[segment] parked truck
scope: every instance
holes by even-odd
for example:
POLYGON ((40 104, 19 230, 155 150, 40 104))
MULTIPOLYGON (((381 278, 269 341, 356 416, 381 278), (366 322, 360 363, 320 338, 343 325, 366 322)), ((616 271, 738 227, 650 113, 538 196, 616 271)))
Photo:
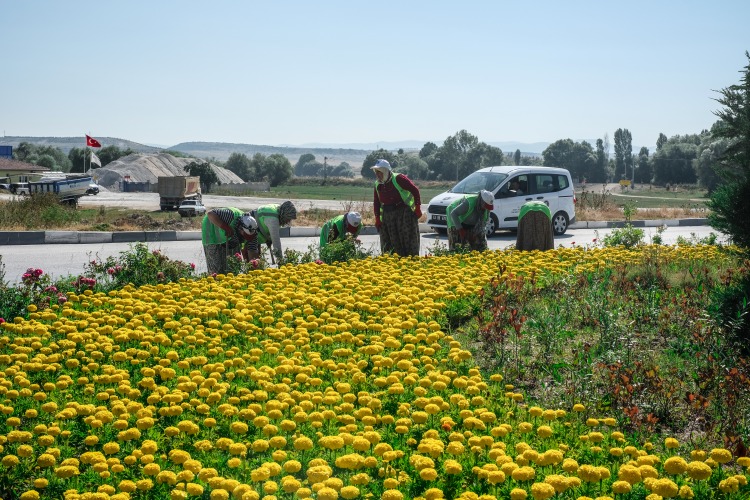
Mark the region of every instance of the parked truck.
POLYGON ((75 206, 80 198, 86 195, 89 188, 93 181, 92 177, 84 174, 79 175, 71 175, 55 178, 43 178, 37 181, 30 181, 28 184, 29 194, 33 196, 42 193, 51 193, 55 194, 61 203, 69 204, 75 206))
POLYGON ((201 195, 200 178, 197 176, 165 176, 158 177, 157 190, 160 197, 160 208, 162 211, 171 210, 177 210, 183 201, 193 199, 201 200, 201 195))

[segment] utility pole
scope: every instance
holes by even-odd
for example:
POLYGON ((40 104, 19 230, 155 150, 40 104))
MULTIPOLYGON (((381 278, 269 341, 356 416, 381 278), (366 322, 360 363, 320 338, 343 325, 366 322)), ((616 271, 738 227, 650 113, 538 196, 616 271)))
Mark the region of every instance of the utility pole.
POLYGON ((327 163, 328 157, 326 156, 324 156, 324 166, 323 164, 324 170, 324 176, 323 185, 326 185, 327 181, 327 163))

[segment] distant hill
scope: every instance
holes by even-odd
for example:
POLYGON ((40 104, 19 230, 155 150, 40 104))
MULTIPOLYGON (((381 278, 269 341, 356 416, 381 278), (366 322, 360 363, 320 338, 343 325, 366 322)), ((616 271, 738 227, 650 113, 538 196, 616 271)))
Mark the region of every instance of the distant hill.
POLYGON ((186 142, 167 148, 201 158, 214 158, 220 161, 226 161, 232 153, 242 153, 249 157, 259 153, 266 155, 281 154, 288 158, 293 165, 297 162, 300 156, 304 154, 313 154, 320 163, 327 157, 330 164, 336 165, 344 161, 355 167, 361 167, 364 160, 372 150, 340 148, 316 148, 300 146, 287 147, 230 143, 208 142, 186 142))
MULTIPOLYGON (((142 153, 157 153, 168 150, 175 151, 203 159, 213 159, 223 162, 227 160, 232 153, 242 153, 250 157, 258 153, 266 155, 281 154, 288 158, 292 165, 296 164, 300 156, 308 153, 314 155, 321 164, 326 156, 330 164, 337 165, 342 162, 348 162, 356 171, 361 167, 364 160, 371 150, 333 147, 320 148, 304 147, 286 147, 259 145, 212 142, 187 142, 164 148, 146 145, 124 139, 98 136, 95 138, 105 147, 114 145, 122 149, 130 149, 135 152, 142 153)), ((73 148, 82 148, 86 146, 85 137, 39 137, 5 136, 0 139, 0 145, 9 145, 15 148, 22 142, 26 142, 36 145, 50 146, 58 148, 66 154, 73 148)))
MULTIPOLYGON (((0 137, 0 145, 9 145, 15 148, 22 142, 25 142, 36 145, 57 147, 66 154, 73 148, 82 148, 86 147, 86 141, 85 136, 75 137, 33 137, 11 136, 0 137)), ((155 153, 162 150, 159 148, 145 145, 124 139, 107 137, 95 137, 104 146, 116 146, 121 149, 125 149, 129 148, 133 151, 147 153, 155 153)))

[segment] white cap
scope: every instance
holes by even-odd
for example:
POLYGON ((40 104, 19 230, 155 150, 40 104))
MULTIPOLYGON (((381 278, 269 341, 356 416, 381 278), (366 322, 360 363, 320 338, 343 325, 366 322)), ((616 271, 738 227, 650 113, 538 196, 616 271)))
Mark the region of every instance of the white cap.
POLYGON ((372 169, 386 169, 389 171, 393 170, 392 169, 390 164, 387 160, 383 159, 378 159, 372 169))
POLYGON ((494 198, 491 192, 490 192, 486 190, 481 190, 479 194, 481 199, 485 205, 485 208, 490 209, 490 210, 494 208, 494 198))
POLYGON ((357 227, 360 225, 361 221, 361 215, 357 212, 349 212, 346 216, 346 220, 349 225, 353 227, 357 227))

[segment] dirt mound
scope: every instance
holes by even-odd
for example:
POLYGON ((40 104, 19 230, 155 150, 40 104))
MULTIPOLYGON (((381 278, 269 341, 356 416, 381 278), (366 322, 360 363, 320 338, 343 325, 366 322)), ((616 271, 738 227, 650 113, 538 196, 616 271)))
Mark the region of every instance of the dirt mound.
POLYGON ((201 218, 172 218, 164 220, 158 220, 146 214, 132 214, 128 216, 119 218, 112 222, 114 226, 121 230, 132 230, 153 231, 168 230, 183 231, 196 230, 200 228, 200 224, 201 218))
MULTIPOLYGON (((93 175, 100 185, 113 190, 119 190, 124 177, 133 182, 146 182, 156 185, 159 176, 179 176, 188 175, 183 168, 197 159, 192 158, 178 158, 166 153, 153 154, 137 153, 119 159, 102 168, 96 169, 93 175)), ((222 167, 211 165, 221 184, 241 184, 245 182, 234 173, 222 167)))

